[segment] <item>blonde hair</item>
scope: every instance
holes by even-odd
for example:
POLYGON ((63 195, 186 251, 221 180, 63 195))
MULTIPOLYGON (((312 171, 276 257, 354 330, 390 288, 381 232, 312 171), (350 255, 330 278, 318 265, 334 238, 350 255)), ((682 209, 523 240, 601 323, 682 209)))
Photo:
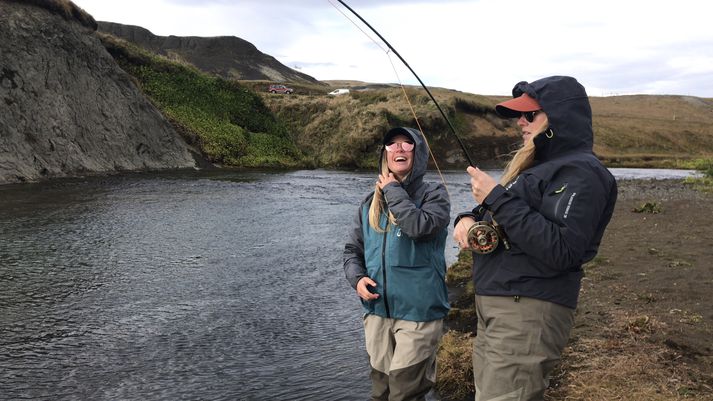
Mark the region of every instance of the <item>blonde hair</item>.
MULTIPOLYGON (((383 192, 379 187, 377 182, 374 189, 374 192, 368 214, 369 225, 377 232, 382 233, 388 231, 389 225, 383 228, 380 225, 381 216, 384 210, 386 202, 384 198, 383 192)), ((386 176, 389 174, 388 163, 386 151, 384 151, 382 155, 381 164, 381 169, 380 174, 386 176)), ((388 215, 389 223, 396 225, 397 221, 394 215, 389 210, 388 215)))
POLYGON ((548 121, 546 118, 542 125, 542 129, 527 140, 520 149, 514 152, 513 158, 507 163, 500 181, 501 185, 505 185, 507 184, 520 174, 520 172, 530 167, 534 161, 535 149, 534 139, 539 135, 549 129, 548 121))

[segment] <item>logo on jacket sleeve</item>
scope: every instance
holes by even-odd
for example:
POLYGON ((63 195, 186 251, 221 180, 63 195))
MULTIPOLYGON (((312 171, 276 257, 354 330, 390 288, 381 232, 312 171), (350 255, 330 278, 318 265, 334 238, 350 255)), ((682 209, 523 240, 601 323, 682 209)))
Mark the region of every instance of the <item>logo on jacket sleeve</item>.
POLYGON ((564 212, 563 218, 567 218, 569 212, 573 202, 574 197, 578 194, 575 191, 570 197, 567 204, 566 208, 564 212))

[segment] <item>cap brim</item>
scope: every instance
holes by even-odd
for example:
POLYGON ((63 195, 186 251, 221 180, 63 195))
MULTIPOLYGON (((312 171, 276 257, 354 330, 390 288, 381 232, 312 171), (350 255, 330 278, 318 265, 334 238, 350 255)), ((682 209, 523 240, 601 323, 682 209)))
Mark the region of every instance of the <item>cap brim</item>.
POLYGON ((512 118, 519 117, 523 111, 524 112, 541 110, 540 104, 526 93, 524 93, 520 96, 495 105, 496 113, 502 117, 507 118, 512 118))
POLYGON ((382 143, 385 145, 389 143, 395 136, 399 135, 403 135, 409 138, 413 141, 414 139, 412 135, 409 131, 402 127, 396 127, 387 132, 384 137, 382 143))

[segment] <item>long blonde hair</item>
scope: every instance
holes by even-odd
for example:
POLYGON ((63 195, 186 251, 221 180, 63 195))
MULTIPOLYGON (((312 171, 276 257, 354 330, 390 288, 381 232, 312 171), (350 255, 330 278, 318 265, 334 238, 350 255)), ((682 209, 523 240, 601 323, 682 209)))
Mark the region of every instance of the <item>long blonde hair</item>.
MULTIPOLYGON (((380 225, 381 216, 384 210, 386 202, 384 198, 383 192, 379 187, 377 182, 374 189, 374 192, 368 214, 369 225, 377 232, 382 233, 388 231, 389 225, 383 228, 380 225)), ((388 176, 389 172, 386 150, 382 154, 380 174, 384 176, 388 176)), ((397 225, 397 221, 394 215, 389 210, 388 215, 389 224, 397 225)))
POLYGON ((547 120, 545 120, 540 131, 536 133, 525 142, 521 148, 514 152, 513 158, 507 163, 500 181, 501 185, 505 185, 507 184, 520 174, 520 172, 530 167, 534 161, 535 151, 535 147, 534 140, 536 137, 549 129, 549 125, 547 120))

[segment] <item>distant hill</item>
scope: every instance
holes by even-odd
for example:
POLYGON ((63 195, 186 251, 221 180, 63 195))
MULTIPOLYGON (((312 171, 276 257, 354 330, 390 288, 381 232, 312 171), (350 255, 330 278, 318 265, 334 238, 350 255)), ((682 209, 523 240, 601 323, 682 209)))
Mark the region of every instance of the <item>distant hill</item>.
POLYGON ((150 51, 176 61, 189 63, 201 70, 227 79, 246 80, 258 80, 280 82, 315 84, 320 83, 315 78, 287 67, 271 56, 261 52, 251 43, 235 36, 203 37, 159 36, 142 27, 102 21, 98 21, 98 31, 108 33, 138 45, 150 51))

